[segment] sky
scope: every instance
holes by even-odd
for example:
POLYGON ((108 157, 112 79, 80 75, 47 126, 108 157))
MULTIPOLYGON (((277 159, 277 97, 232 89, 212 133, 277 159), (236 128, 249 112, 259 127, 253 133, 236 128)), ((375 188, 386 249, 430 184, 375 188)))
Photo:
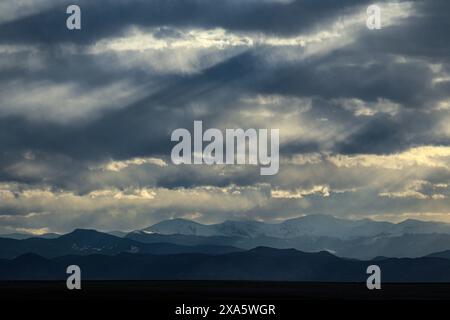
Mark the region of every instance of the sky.
POLYGON ((341 218, 399 221, 409 218, 450 222, 450 22, 450 0, 380 1, 382 29, 370 30, 366 27, 367 8, 374 1, 354 0, 185 0, 105 0, 101 1, 29 0, 3 0, 0 4, 0 233, 27 232, 38 234, 48 232, 68 232, 76 228, 94 228, 100 230, 127 230, 141 229, 165 219, 183 218, 205 223, 247 219, 274 222, 309 214, 330 214, 341 218), (280 170, 275 176, 260 176, 259 167, 246 165, 174 165, 171 161, 171 132, 178 128, 192 129, 194 120, 202 120, 204 128, 257 128, 280 129, 280 170), (66 29, 66 7, 71 4, 80 5, 82 30, 66 29))

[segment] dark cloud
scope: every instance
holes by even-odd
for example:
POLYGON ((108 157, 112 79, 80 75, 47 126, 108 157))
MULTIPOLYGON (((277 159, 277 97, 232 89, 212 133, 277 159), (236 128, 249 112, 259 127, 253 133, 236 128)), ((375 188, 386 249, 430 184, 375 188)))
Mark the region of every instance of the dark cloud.
POLYGON ((378 33, 364 32, 355 44, 355 47, 362 51, 373 53, 388 53, 421 58, 431 62, 449 62, 450 38, 448 31, 450 28, 450 22, 447 14, 450 9, 450 2, 443 0, 424 0, 412 2, 414 11, 413 15, 390 27, 378 33))
MULTIPOLYGON (((64 230, 69 226, 112 225, 127 228, 150 221, 149 212, 157 219, 201 212, 213 220, 222 220, 225 211, 229 217, 258 217, 270 219, 305 213, 330 213, 340 215, 367 215, 382 212, 445 210, 445 199, 432 200, 379 197, 381 190, 401 189, 409 181, 424 180, 431 182, 421 190, 428 195, 436 194, 434 183, 445 183, 449 170, 442 164, 401 169, 383 168, 381 159, 375 158, 368 168, 349 161, 341 166, 329 160, 327 156, 392 155, 420 146, 450 146, 450 136, 442 125, 450 116, 445 108, 437 109, 437 104, 449 99, 448 18, 449 1, 413 1, 413 15, 377 31, 368 31, 362 26, 349 31, 350 42, 327 48, 315 54, 307 55, 308 47, 261 44, 192 50, 185 46, 164 67, 159 59, 166 55, 166 49, 152 49, 158 54, 146 56, 144 52, 107 51, 92 54, 90 45, 100 40, 124 35, 128 27, 153 28, 155 39, 183 39, 182 30, 221 28, 236 33, 249 31, 276 38, 320 32, 344 15, 364 11, 368 1, 317 1, 307 0, 287 2, 263 1, 74 1, 82 6, 83 30, 70 33, 65 26, 65 2, 41 12, 0 24, 0 45, 12 45, 12 50, 0 48, 0 183, 15 184, 14 198, 0 208, 0 216, 45 211, 42 200, 29 204, 21 199, 21 192, 32 187, 54 193, 70 191, 70 210, 77 213, 57 225, 57 230, 64 230), (175 128, 192 128, 193 120, 202 120, 205 127, 280 127, 282 134, 281 156, 288 161, 281 165, 279 175, 263 178, 255 166, 242 169, 170 165, 171 133, 175 128), (108 202, 107 208, 97 208, 87 199, 93 191, 129 192, 144 187, 163 188, 163 192, 181 191, 165 197, 162 206, 131 208, 108 202), (186 198, 176 201, 183 192, 205 186, 212 188, 206 199, 225 194, 220 188, 235 186, 243 196, 226 203, 219 212, 196 203, 184 208, 186 198), (170 164, 166 166, 151 164, 132 165, 117 171, 106 170, 101 166, 113 160, 124 161, 137 157, 158 157, 170 164), (139 88, 139 93, 119 105, 114 91, 96 95, 101 89, 124 82, 123 91, 139 88), (271 187, 305 195, 290 199, 270 199, 271 187), (101 210, 123 210, 139 218, 135 223, 112 217, 101 210), (195 54, 194 68, 169 68, 173 63, 195 54), (52 88, 60 100, 59 117, 52 117, 52 88), (80 101, 80 118, 70 114, 80 101), (295 163, 295 155, 313 158, 295 163), (396 110, 383 109, 383 104, 393 104, 396 110), (280 103, 269 102, 272 97, 282 98, 280 103), (245 203, 239 207, 232 206, 237 199, 245 203), (29 108, 20 108, 22 97, 29 108), (324 192, 309 192, 316 187, 324 192)), ((61 209, 58 198, 43 194, 52 206, 48 211, 52 214, 61 209)), ((23 226, 24 221, 14 221, 14 227, 23 226)))
POLYGON ((18 19, 0 26, 0 37, 3 43, 44 43, 49 44, 65 42, 87 43, 113 35, 117 36, 128 27, 133 26, 149 27, 172 26, 190 28, 209 28, 220 27, 233 31, 251 31, 282 35, 294 34, 319 26, 321 22, 329 19, 334 16, 350 12, 356 7, 360 7, 369 1, 347 0, 344 6, 341 2, 330 0, 319 1, 305 0, 299 0, 286 3, 282 2, 260 1, 233 1, 225 0, 217 1, 199 0, 179 1, 173 0, 131 1, 68 1, 66 6, 62 3, 44 12, 18 19), (66 9, 69 4, 78 4, 82 9, 82 30, 75 32, 70 31, 65 27, 66 9))

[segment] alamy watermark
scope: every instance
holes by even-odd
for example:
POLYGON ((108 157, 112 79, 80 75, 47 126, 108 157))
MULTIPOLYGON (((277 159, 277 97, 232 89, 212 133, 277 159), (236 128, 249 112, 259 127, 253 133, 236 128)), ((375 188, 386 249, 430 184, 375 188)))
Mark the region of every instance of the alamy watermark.
POLYGON ((366 285, 369 290, 373 290, 375 289, 380 290, 381 288, 381 268, 377 265, 371 265, 367 267, 366 273, 370 275, 367 279, 366 284, 366 285))
POLYGON ((81 288, 81 270, 79 266, 77 265, 71 265, 67 267, 66 272, 69 276, 66 281, 66 285, 69 290, 75 290, 73 289, 80 290, 81 288))
POLYGON ((81 8, 77 5, 71 5, 67 7, 66 12, 66 13, 70 15, 67 19, 66 21, 66 25, 69 30, 81 30, 81 8))
MULTIPOLYGON (((381 9, 379 5, 373 4, 369 6, 366 11, 367 15, 366 26, 371 30, 377 30, 381 29, 381 9)), ((81 8, 77 5, 71 5, 67 7, 66 12, 69 15, 66 21, 66 27, 70 30, 81 30, 81 8)))
POLYGON ((381 9, 378 5, 374 4, 370 5, 367 9, 367 17, 368 15, 366 22, 367 28, 371 30, 377 30, 381 29, 381 9))
POLYGON ((187 129, 179 128, 173 131, 171 137, 171 141, 179 142, 173 148, 171 154, 171 159, 174 164, 203 164, 212 165, 216 164, 239 165, 260 165, 260 175, 274 175, 278 173, 279 167, 279 129, 249 129, 245 130, 240 128, 236 129, 226 129, 224 134, 221 130, 214 128, 207 129, 203 133, 203 125, 202 121, 194 121, 193 137, 187 129), (206 147, 202 144, 207 141, 206 147))

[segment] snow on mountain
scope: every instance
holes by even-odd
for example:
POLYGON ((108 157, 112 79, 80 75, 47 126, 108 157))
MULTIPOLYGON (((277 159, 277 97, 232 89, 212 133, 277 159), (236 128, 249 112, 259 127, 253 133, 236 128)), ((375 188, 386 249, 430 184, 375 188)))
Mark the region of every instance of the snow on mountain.
POLYGON ((204 225, 197 223, 193 221, 182 219, 173 219, 171 220, 166 220, 158 223, 148 228, 141 230, 141 231, 146 233, 171 234, 195 235, 200 236, 211 236, 216 235, 216 231, 214 229, 214 225, 204 225))
POLYGON ((204 225, 193 221, 182 219, 175 219, 163 221, 137 232, 162 234, 167 235, 179 234, 184 235, 207 236, 221 236, 254 238, 264 236, 285 239, 294 238, 304 236, 318 236, 334 237, 342 239, 351 239, 361 237, 367 237, 376 236, 381 234, 388 235, 396 235, 421 233, 425 234, 436 233, 443 233, 450 234, 450 224, 435 222, 430 222, 415 220, 407 220, 396 224, 388 222, 373 221, 369 219, 357 220, 352 220, 337 218, 330 215, 315 214, 287 220, 280 223, 267 223, 256 221, 227 221, 217 224, 204 225))

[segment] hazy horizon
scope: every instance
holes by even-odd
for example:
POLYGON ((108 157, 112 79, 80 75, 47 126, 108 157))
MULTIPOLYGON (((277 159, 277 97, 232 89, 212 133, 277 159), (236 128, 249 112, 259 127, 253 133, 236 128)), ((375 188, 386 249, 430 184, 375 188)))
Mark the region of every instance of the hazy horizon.
MULTIPOLYGON (((127 233, 147 228, 158 224, 162 222, 174 220, 182 220, 196 223, 207 226, 221 224, 227 222, 259 222, 276 225, 284 222, 288 220, 293 220, 303 218, 309 216, 326 216, 331 217, 342 220, 351 221, 360 221, 367 220, 375 222, 388 222, 394 224, 400 224, 408 221, 431 222, 446 224, 450 224, 447 222, 435 220, 426 220, 409 218, 396 221, 380 220, 374 220, 369 217, 363 218, 341 218, 334 216, 330 214, 313 214, 311 215, 306 215, 296 216, 284 219, 277 221, 266 221, 245 219, 237 220, 238 219, 230 220, 226 220, 214 222, 206 223, 202 223, 197 221, 184 218, 170 218, 158 221, 150 225, 142 226, 141 228, 125 230, 116 229, 112 230, 89 228, 75 228, 64 233, 53 233, 61 235, 69 233, 79 229, 93 230, 105 233, 118 232, 122 232, 127 233)), ((54 232, 40 232, 36 233, 24 232, 16 232, 19 234, 35 235, 37 236, 47 234, 51 234, 54 232)), ((10 233, 6 233, 0 234, 1 235, 15 234, 12 232, 10 233)))

